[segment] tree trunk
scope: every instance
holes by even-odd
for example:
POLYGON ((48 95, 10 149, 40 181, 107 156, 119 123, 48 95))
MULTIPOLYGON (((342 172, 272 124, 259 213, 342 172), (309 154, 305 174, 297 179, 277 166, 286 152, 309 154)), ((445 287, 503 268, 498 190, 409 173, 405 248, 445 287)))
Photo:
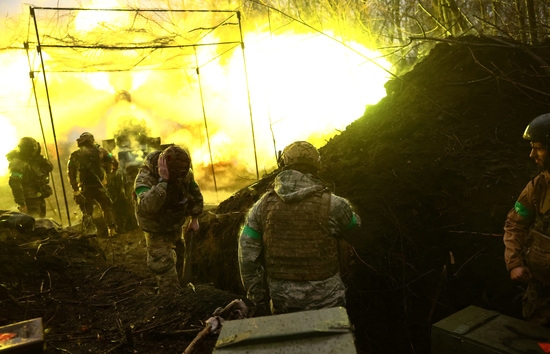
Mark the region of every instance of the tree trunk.
POLYGON ((526 0, 527 10, 528 15, 530 32, 531 42, 530 44, 536 44, 538 41, 537 28, 537 24, 536 17, 534 0, 526 0))
POLYGON ((522 44, 523 43, 528 43, 527 32, 525 21, 526 16, 525 15, 525 8, 523 0, 516 0, 515 2, 517 15, 518 17, 519 32, 522 44))

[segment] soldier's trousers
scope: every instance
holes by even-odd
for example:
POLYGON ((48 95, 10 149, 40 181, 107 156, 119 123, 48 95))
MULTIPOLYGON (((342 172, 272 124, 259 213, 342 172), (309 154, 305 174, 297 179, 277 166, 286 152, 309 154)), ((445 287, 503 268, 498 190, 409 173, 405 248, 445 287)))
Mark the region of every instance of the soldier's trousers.
POLYGON ((112 202, 103 186, 84 186, 82 190, 82 194, 85 198, 85 202, 79 206, 84 216, 93 219, 93 209, 96 201, 98 203, 102 211, 105 221, 105 223, 109 228, 115 226, 115 219, 114 215, 112 202))
POLYGON ((176 269, 177 258, 176 249, 176 244, 182 240, 182 232, 180 230, 175 232, 161 233, 156 233, 144 232, 147 248, 147 266, 156 276, 159 288, 159 292, 163 292, 180 289, 177 270, 176 269))
POLYGON ((25 201, 27 208, 27 214, 36 217, 44 218, 46 215, 46 206, 45 199, 43 198, 26 198, 25 201))

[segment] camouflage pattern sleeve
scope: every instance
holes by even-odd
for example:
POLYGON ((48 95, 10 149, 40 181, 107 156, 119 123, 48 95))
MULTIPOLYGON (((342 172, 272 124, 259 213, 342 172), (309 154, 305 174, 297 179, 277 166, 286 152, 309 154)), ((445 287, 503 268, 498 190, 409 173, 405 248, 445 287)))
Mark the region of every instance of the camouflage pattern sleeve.
POLYGON ((269 300, 267 286, 265 282, 264 272, 261 257, 263 246, 261 229, 258 225, 258 206, 259 202, 257 202, 248 213, 245 223, 241 230, 238 247, 238 258, 242 283, 249 299, 257 304, 266 304, 269 300))
POLYGON ((353 211, 351 206, 349 202, 344 198, 337 196, 333 194, 331 197, 331 207, 329 221, 329 228, 332 234, 336 236, 342 235, 343 233, 351 231, 355 229, 360 228, 361 224, 360 216, 353 211))
POLYGON ((517 267, 524 266, 524 250, 527 241, 530 228, 534 221, 537 210, 535 201, 540 200, 540 196, 535 194, 534 184, 528 183, 521 192, 513 208, 508 212, 504 227, 504 233, 503 240, 505 247, 504 258, 507 270, 509 271, 517 267))
POLYGON ((21 160, 16 158, 9 162, 9 168, 10 173, 9 180, 9 185, 11 188, 15 203, 18 205, 23 206, 26 204, 23 186, 23 176, 25 167, 25 163, 21 160))
POLYGON ((148 166, 142 166, 135 180, 135 191, 137 198, 137 212, 141 214, 152 214, 158 212, 165 202, 167 193, 167 186, 166 182, 159 183, 157 178, 150 170, 148 166))

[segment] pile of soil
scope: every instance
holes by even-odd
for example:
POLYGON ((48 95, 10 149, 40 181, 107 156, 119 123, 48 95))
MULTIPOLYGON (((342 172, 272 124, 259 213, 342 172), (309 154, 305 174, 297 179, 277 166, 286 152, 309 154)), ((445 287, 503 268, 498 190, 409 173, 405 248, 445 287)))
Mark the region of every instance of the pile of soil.
MULTIPOLYGON (((358 353, 430 353, 430 325, 467 306, 474 305, 519 318, 521 286, 510 281, 503 260, 502 230, 506 214, 525 185, 538 171, 529 157, 529 145, 521 136, 527 124, 536 116, 550 111, 550 46, 527 47, 497 38, 464 37, 445 41, 436 45, 429 55, 409 72, 386 83, 387 96, 320 149, 323 160, 321 176, 338 195, 348 198, 362 219, 362 231, 348 239, 356 252, 342 272, 348 291, 348 312, 354 327, 358 353)), ((0 242, 0 326, 42 316, 46 332, 46 353, 114 352, 119 353, 181 353, 192 341, 216 309, 245 296, 240 282, 237 260, 237 238, 247 210, 271 185, 275 171, 200 216, 201 229, 191 261, 194 273, 193 283, 177 294, 156 295, 154 278, 145 265, 145 245, 140 229, 122 235, 110 241, 101 233, 96 238, 86 238, 73 230, 20 232, 6 229, 0 242)), ((197 353, 212 352, 217 336, 212 332, 196 349, 197 353)))

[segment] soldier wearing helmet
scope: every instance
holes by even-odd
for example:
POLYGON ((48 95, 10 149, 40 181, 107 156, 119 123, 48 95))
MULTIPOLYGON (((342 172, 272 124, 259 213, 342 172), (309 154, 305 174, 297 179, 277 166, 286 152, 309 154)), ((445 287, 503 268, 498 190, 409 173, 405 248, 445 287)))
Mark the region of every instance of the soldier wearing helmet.
POLYGON ((280 156, 279 165, 282 170, 275 178, 273 189, 268 191, 252 206, 247 215, 239 237, 238 255, 242 282, 247 294, 247 298, 255 302, 260 313, 269 311, 274 314, 341 306, 345 306, 345 287, 339 273, 339 244, 344 234, 360 228, 360 219, 347 200, 332 193, 316 175, 321 167, 320 153, 313 145, 305 141, 297 141, 286 147, 280 156))
POLYGON ((523 138, 529 141, 531 146, 530 156, 540 168, 540 173, 528 183, 519 196, 514 206, 508 213, 504 228, 505 264, 512 280, 527 284, 523 297, 522 313, 526 320, 550 327, 550 252, 550 181, 550 114, 542 114, 533 119, 524 131, 523 138))
POLYGON ((9 177, 9 182, 15 202, 19 211, 33 216, 42 217, 46 217, 46 207, 45 198, 49 197, 52 193, 49 174, 53 170, 53 166, 48 159, 41 154, 40 144, 32 137, 22 137, 17 147, 6 155, 9 165, 10 176, 9 177))
POLYGON ((95 234, 97 229, 93 219, 93 213, 96 202, 100 207, 102 211, 105 223, 108 229, 108 236, 111 237, 116 234, 116 225, 112 203, 106 188, 107 178, 107 174, 110 173, 113 167, 119 165, 115 157, 105 149, 96 144, 93 134, 84 131, 76 141, 78 149, 72 152, 69 158, 67 166, 68 178, 73 191, 73 197, 75 202, 79 207, 82 213, 82 220, 83 232, 86 234, 95 234))
MULTIPOLYGON (((134 190, 136 201, 136 216, 138 224, 144 233, 147 245, 147 267, 156 275, 159 293, 181 290, 178 272, 183 271, 175 265, 182 264, 181 258, 186 256, 181 253, 176 254, 175 250, 185 237, 192 233, 198 232, 199 228, 198 216, 203 212, 203 197, 199 186, 194 179, 191 160, 188 152, 180 147, 172 145, 163 150, 155 151, 148 154, 135 179, 134 190), (184 231, 184 226, 190 216, 188 223, 184 231)), ((190 251, 186 249, 183 253, 190 251)))

